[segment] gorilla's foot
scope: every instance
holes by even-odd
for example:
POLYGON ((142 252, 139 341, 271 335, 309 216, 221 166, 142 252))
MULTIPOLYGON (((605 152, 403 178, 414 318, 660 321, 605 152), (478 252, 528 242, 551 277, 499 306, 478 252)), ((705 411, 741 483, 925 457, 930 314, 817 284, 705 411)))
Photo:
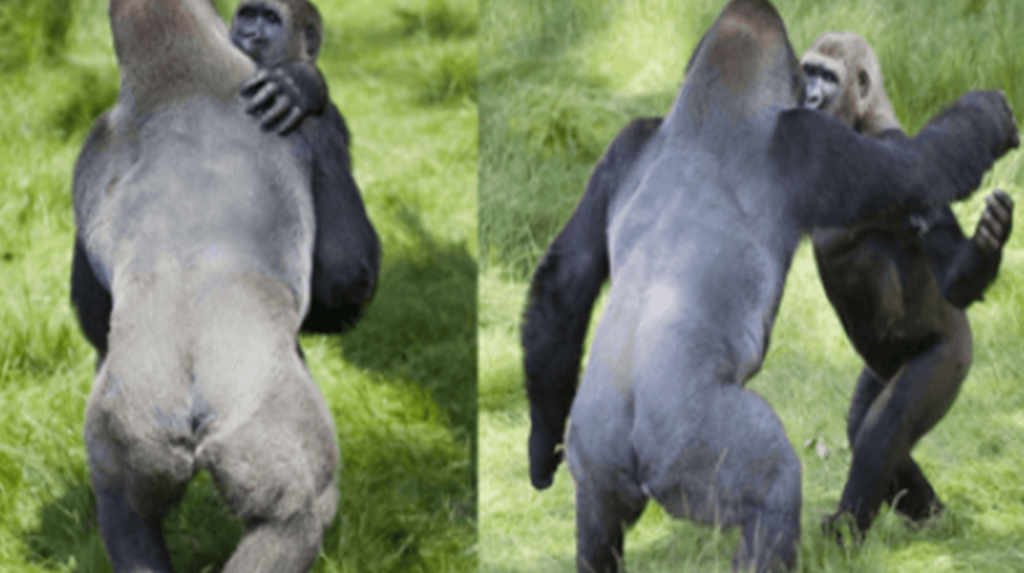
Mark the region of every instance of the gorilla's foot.
POLYGON ((753 571, 757 573, 779 573, 795 569, 800 537, 800 527, 799 512, 778 512, 764 511, 754 518, 747 521, 743 527, 743 538, 732 559, 732 570, 737 571, 753 571))
POLYGON ((919 492, 903 489, 896 494, 891 504, 895 513, 906 520, 908 526, 914 528, 920 527, 927 521, 942 514, 946 506, 938 499, 933 490, 929 490, 928 495, 924 496, 919 492))
POLYGON ((919 524, 942 512, 944 506, 939 500, 932 486, 924 475, 919 466, 911 459, 909 464, 902 469, 896 472, 894 482, 890 487, 884 501, 891 506, 896 513, 912 524, 919 524))

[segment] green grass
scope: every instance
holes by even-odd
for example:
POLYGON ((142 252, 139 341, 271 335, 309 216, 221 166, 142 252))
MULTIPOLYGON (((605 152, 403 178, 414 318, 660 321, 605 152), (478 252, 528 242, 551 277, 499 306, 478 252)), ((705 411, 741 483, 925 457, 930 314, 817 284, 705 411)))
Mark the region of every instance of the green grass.
MULTIPOLYGON (((345 115, 353 136, 354 172, 385 252, 377 296, 356 328, 343 336, 304 336, 301 341, 312 373, 335 419, 342 456, 339 514, 327 532, 315 571, 468 571, 476 569, 476 351, 477 215, 476 3, 468 0, 322 0, 317 3, 325 23, 325 43, 319 64, 329 83, 333 101, 345 115)), ((104 0, 10 0, 0 4, 0 422, 0 571, 108 571, 109 567, 96 528, 82 440, 83 409, 91 387, 95 356, 78 329, 67 295, 72 241, 71 172, 85 135, 97 115, 116 101, 118 82, 104 0)), ((244 524, 231 515, 205 472, 193 481, 183 502, 163 520, 174 563, 179 571, 217 571, 244 532, 244 524)), ((216 1, 222 15, 229 16, 236 1, 216 1)))
MULTIPOLYGON (((483 571, 508 572, 572 571, 576 549, 572 479, 563 464, 550 491, 535 492, 529 484, 526 451, 528 424, 518 331, 530 276, 545 248, 571 215, 592 168, 611 140, 633 117, 665 115, 675 96, 692 49, 723 6, 725 0, 633 0, 584 2, 527 0, 516 2, 485 2, 481 13, 480 274, 480 552, 483 571)), ((1024 238, 1018 228, 1006 248, 1000 276, 982 301, 968 310, 974 334, 974 364, 951 411, 913 452, 949 510, 917 532, 885 509, 862 547, 841 549, 822 535, 818 523, 837 506, 852 456, 845 439, 846 411, 861 367, 825 297, 806 241, 796 253, 764 368, 747 387, 762 394, 776 409, 803 464, 803 531, 799 565, 801 571, 1018 571, 1024 555, 1018 544, 1024 536, 1024 365, 1024 238), (807 440, 822 439, 832 454, 821 460, 807 440)), ((1024 18, 1024 3, 968 0, 955 2, 777 0, 794 49, 800 55, 822 31, 851 30, 866 38, 878 54, 888 94, 904 127, 913 134, 946 104, 971 89, 1003 89, 1021 125, 1024 114, 1024 40, 1017 29, 1024 18)), ((626 565, 635 572, 728 570, 739 534, 673 520, 653 503, 626 538, 626 565)), ((1024 200, 1024 152, 1017 150, 1001 160, 972 198, 954 207, 966 232, 973 233, 986 194, 994 187, 1004 188, 1020 206, 1024 200)))

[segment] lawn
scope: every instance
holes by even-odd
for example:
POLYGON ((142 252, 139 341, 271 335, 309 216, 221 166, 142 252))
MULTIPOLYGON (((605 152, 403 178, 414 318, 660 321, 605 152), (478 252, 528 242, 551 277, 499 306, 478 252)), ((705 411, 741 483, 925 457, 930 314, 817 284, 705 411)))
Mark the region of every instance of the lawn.
MULTIPOLYGON (((518 332, 530 276, 545 248, 564 224, 581 196, 591 169, 616 134, 634 117, 665 115, 676 95, 692 49, 725 4, 724 0, 527 0, 482 3, 480 38, 480 414, 480 553, 483 572, 572 571, 575 552, 573 486, 564 464, 551 489, 537 493, 529 483, 526 446, 529 427, 518 332)), ((885 508, 862 546, 842 549, 823 536, 818 522, 837 506, 851 458, 845 435, 847 409, 861 365, 825 298, 806 239, 795 256, 763 370, 747 385, 774 405, 803 464, 802 538, 799 571, 1019 571, 1024 555, 1018 543, 1024 536, 1024 350, 1024 237, 1018 229, 1006 246, 999 279, 969 311, 974 340, 974 364, 951 411, 918 445, 913 454, 947 506, 945 514, 915 531, 885 508), (830 451, 824 458, 817 453, 817 442, 830 451)), ((1024 3, 968 0, 946 2, 778 0, 774 2, 786 23, 792 47, 799 55, 825 30, 849 30, 862 35, 879 56, 887 92, 905 129, 912 135, 947 104, 969 89, 1001 89, 1007 94, 1019 125, 1024 117, 1024 40, 1019 32, 1024 3)), ((652 503, 626 538, 626 564, 632 572, 728 571, 739 531, 721 531, 671 519, 652 503)), ((966 232, 972 234, 987 193, 1000 186, 1020 205, 1024 199, 1024 152, 1017 150, 999 161, 973 197, 954 208, 966 232)))
MULTIPOLYGON (((325 36, 319 65, 352 133, 354 173, 385 254, 377 293, 358 326, 342 336, 302 336, 301 343, 314 378, 334 416, 343 461, 338 480, 341 496, 337 518, 328 530, 314 571, 471 571, 476 569, 476 476, 477 104, 477 4, 471 0, 320 0, 325 36)), ((0 571, 110 571, 96 528, 82 437, 85 402, 91 389, 95 355, 78 328, 68 294, 72 240, 71 176, 74 162, 93 120, 116 100, 119 84, 104 0, 8 0, 0 4, 0 340, 0 571)), ((164 529, 178 571, 218 571, 243 533, 245 524, 231 516, 205 472, 193 481, 182 504, 164 519, 164 529)), ((217 1, 222 16, 230 17, 236 1, 217 1)))

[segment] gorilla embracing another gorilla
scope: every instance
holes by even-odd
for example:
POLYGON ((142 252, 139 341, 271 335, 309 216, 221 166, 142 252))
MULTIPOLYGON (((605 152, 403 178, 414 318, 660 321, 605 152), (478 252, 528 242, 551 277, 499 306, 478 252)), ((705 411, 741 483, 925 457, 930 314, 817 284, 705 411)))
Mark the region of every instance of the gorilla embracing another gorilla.
MULTIPOLYGON (((300 114, 317 109, 286 60, 260 61, 262 74, 253 76, 254 64, 232 45, 227 29, 208 0, 110 0, 109 11, 122 82, 117 105, 95 123, 76 164, 74 183, 76 237, 71 294, 83 329, 99 353, 98 370, 86 411, 85 438, 100 530, 114 571, 172 571, 159 520, 198 469, 208 469, 234 512, 248 522, 249 529, 223 571, 306 571, 315 561, 324 528, 334 516, 338 498, 333 476, 338 459, 333 421, 298 352, 296 336, 304 319, 314 330, 340 331, 372 294, 381 253, 349 169, 347 129, 323 90, 320 105, 330 115, 310 116, 296 131, 287 132, 300 118, 280 112, 277 89, 308 105, 300 114), (269 133, 246 114, 248 106, 286 134, 269 133), (256 95, 244 99, 238 92, 248 76, 256 95)), ((286 59, 312 67, 319 41, 319 18, 314 39, 292 19, 303 0, 262 2, 276 7, 284 28, 267 49, 284 46, 286 59)))
MULTIPOLYGON (((1011 230, 1013 200, 999 189, 989 196, 973 239, 966 239, 952 210, 946 205, 935 205, 899 215, 886 226, 863 225, 837 229, 815 229, 811 234, 820 275, 827 295, 856 350, 865 360, 848 416, 848 439, 853 452, 852 466, 837 513, 822 522, 829 528, 846 512, 854 514, 857 536, 868 529, 883 500, 912 521, 921 521, 944 508, 927 479, 909 454, 912 446, 942 418, 953 403, 971 362, 971 334, 964 308, 979 298, 998 272, 1002 250, 1011 230)), ((851 33, 828 32, 817 39, 800 60, 808 80, 807 106, 825 111, 866 135, 894 140, 906 138, 884 90, 880 69, 873 50, 863 39, 851 33)))
POLYGON ((594 170, 575 213, 547 251, 534 276, 522 332, 531 420, 529 447, 531 478, 537 488, 549 487, 562 452, 557 451, 571 410, 566 458, 576 483, 577 568, 581 571, 619 571, 623 548, 623 528, 636 520, 651 497, 674 516, 722 526, 743 526, 733 566, 762 570, 794 567, 800 534, 801 466, 771 406, 743 386, 761 367, 793 253, 802 232, 864 220, 882 223, 922 206, 937 206, 968 195, 995 160, 1020 143, 1016 125, 1003 95, 995 92, 972 92, 935 118, 914 138, 873 140, 816 110, 802 109, 806 85, 779 15, 766 0, 732 0, 702 39, 691 58, 680 93, 666 118, 636 120, 617 137, 594 170), (613 283, 577 393, 578 368, 591 308, 603 282, 610 277, 613 283))

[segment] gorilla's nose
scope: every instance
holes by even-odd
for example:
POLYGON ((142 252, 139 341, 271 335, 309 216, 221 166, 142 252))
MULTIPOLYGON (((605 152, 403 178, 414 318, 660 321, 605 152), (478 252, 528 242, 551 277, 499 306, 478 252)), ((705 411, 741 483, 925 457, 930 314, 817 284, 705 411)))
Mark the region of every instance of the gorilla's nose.
POLYGON ((805 105, 807 107, 813 108, 817 108, 821 105, 822 99, 819 94, 811 94, 807 99, 805 105))

